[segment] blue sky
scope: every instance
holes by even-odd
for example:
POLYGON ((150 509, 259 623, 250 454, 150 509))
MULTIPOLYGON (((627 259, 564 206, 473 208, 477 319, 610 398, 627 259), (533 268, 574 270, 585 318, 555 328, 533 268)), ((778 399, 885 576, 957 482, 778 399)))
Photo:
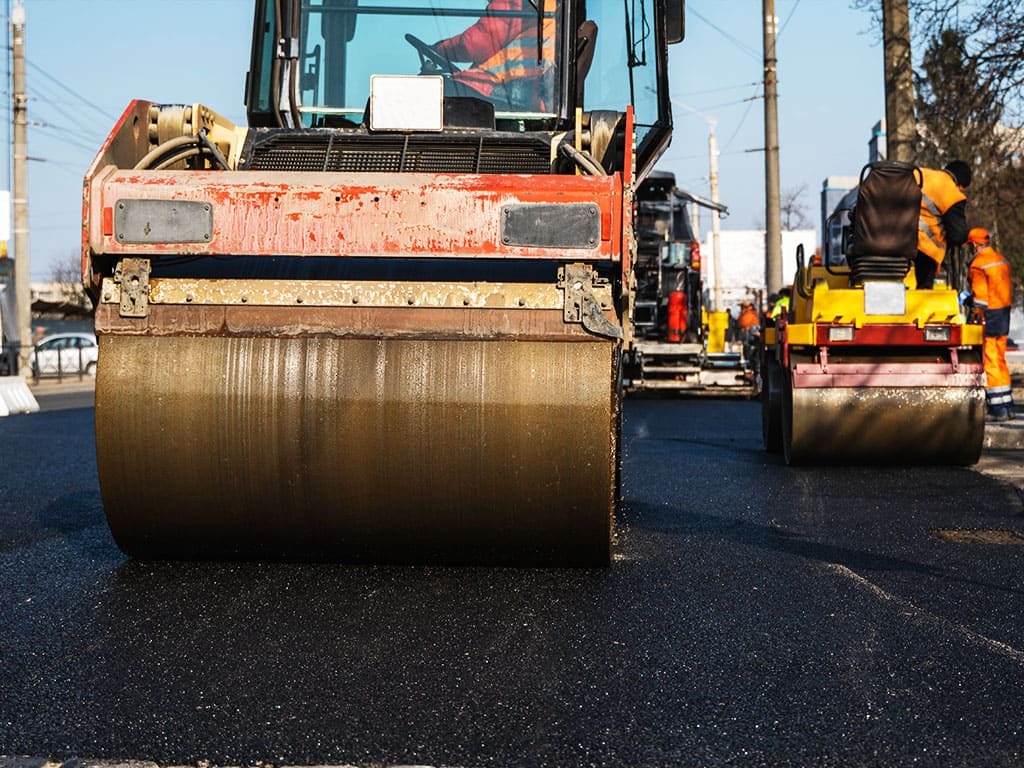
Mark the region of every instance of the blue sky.
MULTIPOLYGON (((251 0, 25 0, 27 77, 29 97, 30 213, 31 279, 48 280, 55 266, 75 260, 79 249, 82 175, 115 120, 133 97, 168 103, 202 102, 235 122, 244 124, 243 86, 248 63, 252 18, 251 0)), ((864 164, 872 128, 884 113, 882 48, 868 12, 850 10, 848 0, 774 0, 780 27, 777 45, 779 88, 780 163, 782 188, 807 187, 802 203, 811 221, 818 221, 818 192, 826 175, 857 175, 864 164)), ((764 218, 763 109, 761 0, 688 0, 687 40, 671 49, 672 94, 676 104, 674 141, 658 167, 676 173, 678 186, 708 196, 708 123, 690 109, 717 120, 720 199, 731 208, 722 229, 751 229, 762 225, 764 218)), ((4 180, 8 179, 9 152, 0 165, 4 180)), ((3 120, 9 125, 9 106, 3 110, 3 120)))

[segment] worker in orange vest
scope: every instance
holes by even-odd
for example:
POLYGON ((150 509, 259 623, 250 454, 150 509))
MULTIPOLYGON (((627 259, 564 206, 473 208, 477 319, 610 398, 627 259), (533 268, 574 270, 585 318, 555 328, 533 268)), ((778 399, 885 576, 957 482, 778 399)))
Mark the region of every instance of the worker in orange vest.
POLYGON ((760 319, 757 311, 750 301, 742 301, 740 314, 737 320, 739 335, 742 345, 744 360, 754 360, 757 347, 760 337, 760 319))
POLYGON ((933 289, 936 273, 944 260, 947 247, 960 245, 965 242, 968 231, 966 220, 966 196, 964 190, 970 185, 972 176, 970 167, 965 161, 955 160, 948 163, 943 170, 920 168, 923 179, 918 238, 918 251, 914 264, 916 282, 919 289, 933 289))
POLYGON ((541 111, 552 109, 551 99, 555 50, 555 19, 550 15, 555 9, 555 0, 544 0, 545 17, 541 26, 542 45, 538 46, 537 9, 531 0, 490 0, 480 19, 460 34, 435 43, 432 47, 452 62, 469 62, 474 66, 453 73, 446 91, 452 95, 483 97, 492 101, 498 109, 526 109, 541 111), (523 16, 491 15, 491 11, 500 12, 523 11, 523 16))
POLYGON ((737 323, 741 332, 748 331, 756 328, 759 324, 758 314, 753 305, 750 301, 743 301, 741 304, 741 310, 738 318, 737 323))
POLYGON ((1011 271, 1008 261, 991 246, 991 236, 988 230, 979 227, 970 229, 967 239, 973 257, 968 268, 972 294, 971 300, 974 310, 982 315, 985 324, 983 347, 984 368, 986 375, 986 400, 988 416, 995 421, 1005 421, 1015 417, 1010 374, 1005 357, 1009 332, 1010 308, 1012 297, 1011 271))

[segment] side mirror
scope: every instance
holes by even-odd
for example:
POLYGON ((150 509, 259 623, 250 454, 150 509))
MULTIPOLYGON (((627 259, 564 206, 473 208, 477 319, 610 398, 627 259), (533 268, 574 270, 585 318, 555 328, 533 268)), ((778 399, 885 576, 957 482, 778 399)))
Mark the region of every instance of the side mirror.
POLYGON ((666 40, 668 44, 673 44, 681 42, 685 36, 685 0, 665 0, 664 4, 665 14, 665 24, 666 40))

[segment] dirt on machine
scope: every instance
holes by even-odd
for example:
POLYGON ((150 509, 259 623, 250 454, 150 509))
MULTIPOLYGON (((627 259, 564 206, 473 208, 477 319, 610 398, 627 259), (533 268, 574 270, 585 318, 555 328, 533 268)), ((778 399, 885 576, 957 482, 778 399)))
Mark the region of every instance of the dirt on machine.
POLYGON ((964 286, 965 268, 959 253, 951 249, 933 289, 918 289, 911 266, 916 252, 921 193, 921 172, 910 163, 882 162, 864 167, 852 209, 836 210, 828 226, 844 221, 841 249, 827 249, 820 264, 807 264, 799 249, 790 310, 765 331, 762 402, 764 446, 770 451, 783 453, 788 464, 859 463, 886 464, 973 464, 979 459, 984 439, 985 383, 981 352, 983 327, 968 320, 957 296, 964 286))
POLYGON ((632 322, 625 346, 623 384, 627 392, 669 393, 695 395, 756 396, 758 391, 757 358, 753 348, 729 337, 728 313, 712 308, 702 275, 702 255, 691 213, 701 206, 726 214, 728 207, 677 188, 672 172, 654 171, 639 186, 636 193, 637 216, 636 231, 638 244, 634 275, 632 322))
POLYGON ((682 0, 523 2, 520 9, 486 10, 487 3, 437 0, 368 4, 347 0, 256 0, 251 66, 246 83, 247 126, 236 125, 205 105, 131 102, 85 176, 84 279, 95 302, 100 353, 96 389, 96 438, 99 477, 108 523, 121 550, 137 558, 289 558, 357 561, 607 565, 610 557, 620 457, 620 374, 634 253, 633 192, 667 146, 672 131, 666 74, 668 46, 684 37, 682 0), (446 40, 477 24, 512 24, 519 32, 514 64, 533 78, 529 83, 482 74, 485 65, 454 61, 429 42, 446 40))

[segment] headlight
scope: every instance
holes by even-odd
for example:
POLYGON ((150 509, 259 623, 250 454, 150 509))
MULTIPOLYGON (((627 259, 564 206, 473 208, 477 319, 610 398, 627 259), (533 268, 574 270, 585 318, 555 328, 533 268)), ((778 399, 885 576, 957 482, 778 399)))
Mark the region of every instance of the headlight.
POLYGON ((925 341, 942 342, 948 342, 951 337, 951 330, 949 326, 925 326, 924 331, 924 337, 925 341))
POLYGON ((853 341, 855 328, 852 326, 834 326, 829 328, 829 342, 848 342, 853 341))

